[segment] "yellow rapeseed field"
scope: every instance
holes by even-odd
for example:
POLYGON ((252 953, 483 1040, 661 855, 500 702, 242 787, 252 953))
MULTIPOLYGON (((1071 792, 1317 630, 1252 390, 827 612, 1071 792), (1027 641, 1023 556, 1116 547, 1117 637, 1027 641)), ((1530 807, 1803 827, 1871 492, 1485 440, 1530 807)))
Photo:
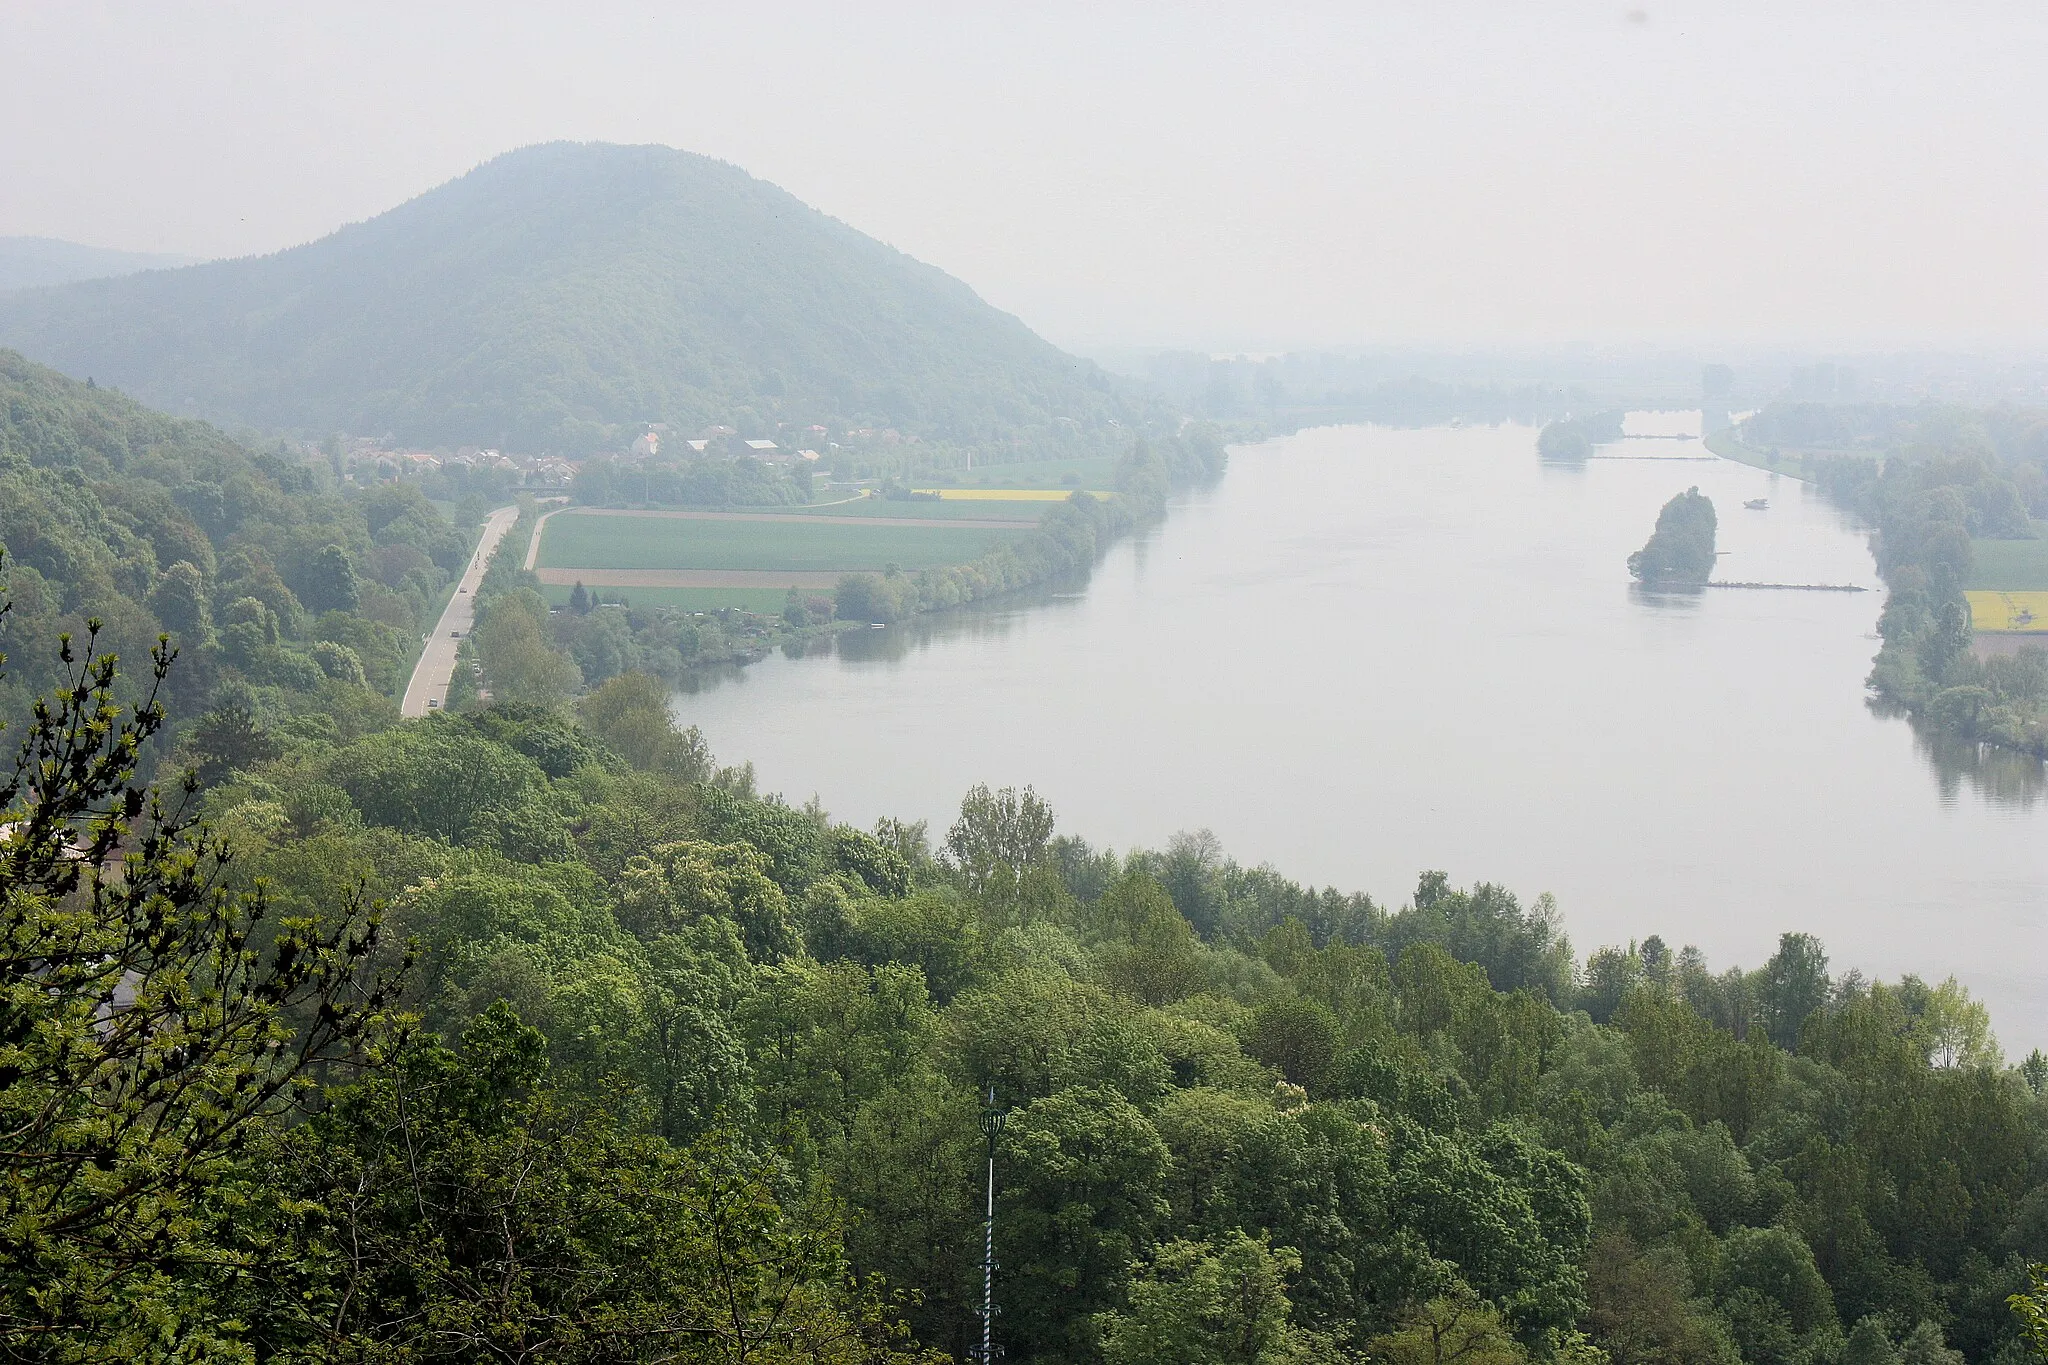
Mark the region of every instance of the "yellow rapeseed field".
MULTIPOLYGON (((945 488, 912 490, 922 495, 935 495, 942 500, 1007 501, 1065 501, 1076 489, 1009 489, 945 488)), ((1097 498, 1111 496, 1102 492, 1093 492, 1097 498)))
POLYGON ((1971 590, 1966 593, 1971 612, 1973 630, 1980 633, 2048 633, 2048 591, 2012 591, 1971 590))

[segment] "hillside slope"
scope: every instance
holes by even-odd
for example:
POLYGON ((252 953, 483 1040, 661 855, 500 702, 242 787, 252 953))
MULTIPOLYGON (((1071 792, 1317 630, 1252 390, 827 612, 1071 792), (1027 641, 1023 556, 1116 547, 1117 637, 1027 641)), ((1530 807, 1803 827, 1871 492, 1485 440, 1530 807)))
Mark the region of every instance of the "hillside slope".
POLYGON ((552 143, 509 153, 380 216, 278 254, 0 296, 0 343, 79 377, 90 374, 171 411, 315 436, 340 431, 439 445, 474 443, 576 454, 616 446, 644 422, 770 429, 778 421, 893 428, 924 439, 1042 454, 1114 445, 1117 423, 1137 417, 1101 370, 1058 350, 945 274, 866 236, 730 165, 663 147, 552 143))
POLYGON ((103 386, 88 386, 0 349, 0 598, 9 608, 0 618, 0 739, 20 735, 32 699, 56 686, 64 670, 51 644, 62 630, 82 639, 89 618, 103 622, 99 645, 120 654, 131 687, 146 683, 149 652, 160 631, 169 631, 181 657, 167 698, 190 720, 227 684, 276 723, 340 734, 395 714, 394 697, 451 578, 466 559, 467 539, 411 484, 340 486, 325 466, 282 451, 251 451, 203 422, 165 416, 103 386))

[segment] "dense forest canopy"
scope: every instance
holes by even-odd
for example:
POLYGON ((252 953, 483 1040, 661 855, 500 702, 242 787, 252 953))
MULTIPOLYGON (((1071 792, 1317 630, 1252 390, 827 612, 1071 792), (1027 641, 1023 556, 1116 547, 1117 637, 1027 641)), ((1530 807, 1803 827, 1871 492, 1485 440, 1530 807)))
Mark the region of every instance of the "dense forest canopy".
POLYGON ((484 445, 576 455, 623 447, 649 423, 670 423, 689 435, 717 423, 770 435, 777 422, 885 428, 1007 457, 1114 453, 1143 408, 1093 365, 1062 353, 955 281, 725 163, 663 147, 555 143, 509 153, 380 216, 278 254, 0 295, 0 342, 78 377, 90 375, 173 411, 317 438, 340 431, 433 446, 484 445))
POLYGON ((895 820, 867 832, 753 793, 747 771, 718 768, 644 675, 615 677, 571 709, 506 703, 330 742, 295 738, 233 767, 199 795, 205 830, 151 804, 125 776, 158 712, 93 730, 112 669, 86 658, 30 741, 62 780, 0 788, 11 835, 0 863, 11 1145, 0 1156, 0 1342, 68 1359, 896 1361, 973 1342, 981 1247, 979 1097, 991 1083, 1010 1116, 997 1148, 998 1337, 1011 1359, 1077 1365, 1329 1360, 1850 1365, 2022 1361, 2022 1323, 2006 1307, 2048 1245, 2048 1058, 2007 1065, 1981 1008, 1952 982, 1869 982, 1795 932, 1760 969, 1720 971, 1655 936, 1575 959, 1553 904, 1427 872, 1399 909, 1238 865, 1204 834, 1118 855, 1067 833, 1032 792, 973 790, 943 837, 895 820))

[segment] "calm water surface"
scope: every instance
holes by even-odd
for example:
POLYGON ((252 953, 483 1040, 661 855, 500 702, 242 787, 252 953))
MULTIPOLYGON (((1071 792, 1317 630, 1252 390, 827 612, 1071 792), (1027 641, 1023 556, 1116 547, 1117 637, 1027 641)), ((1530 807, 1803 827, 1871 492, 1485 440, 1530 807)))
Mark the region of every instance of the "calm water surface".
MULTIPOLYGON (((1716 967, 1759 964, 1785 928, 1820 934, 1837 970, 1957 976, 1988 1001, 2008 1050, 2048 1043, 2048 817, 2040 765, 1936 751, 1864 699, 1880 593, 1732 592, 1653 597, 1631 587, 1623 566, 1668 497, 1695 483, 1716 501, 1724 580, 1878 585, 1862 531, 1798 482, 1702 455, 1698 442, 1625 440, 1574 466, 1539 462, 1530 428, 1323 429, 1234 451, 1228 475, 1142 539, 1117 546, 1077 594, 851 636, 826 657, 774 658, 675 700, 723 761, 754 760, 764 789, 821 798, 836 817, 866 825, 882 814, 928 819, 941 834, 970 784, 1031 784, 1053 804, 1063 830, 1120 847, 1163 844, 1177 830, 1209 827, 1238 860, 1401 904, 1422 868, 1557 896, 1578 951, 1653 934, 1704 948, 1716 967)), ((1697 430, 1697 414, 1637 414, 1632 432, 1697 430)))

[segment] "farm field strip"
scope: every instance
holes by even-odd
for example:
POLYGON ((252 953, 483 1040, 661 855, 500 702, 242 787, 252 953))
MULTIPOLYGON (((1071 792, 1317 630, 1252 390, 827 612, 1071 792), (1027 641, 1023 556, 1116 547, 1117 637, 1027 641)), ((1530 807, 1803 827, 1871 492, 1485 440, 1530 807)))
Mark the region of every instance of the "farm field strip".
POLYGON ((842 571, 880 569, 892 563, 908 571, 970 561, 1030 528, 1029 522, 1002 522, 987 526, 906 525, 899 519, 780 517, 773 519, 677 514, 591 515, 581 509, 552 516, 545 529, 535 568, 542 570, 842 571))
POLYGON ((2008 634, 2048 634, 2048 591, 2012 591, 1970 590, 1965 593, 1970 606, 1973 631, 1981 633, 2008 634))
MULTIPOLYGON (((879 517, 875 514, 848 514, 836 507, 831 511, 809 513, 798 511, 749 511, 721 512, 690 510, 642 510, 603 508, 578 508, 572 515, 646 519, 803 525, 839 525, 872 526, 879 517)), ((986 520, 952 516, 921 518, 912 511, 898 516, 880 516, 894 525, 917 527, 951 529, 959 527, 1004 530, 1018 529, 1016 517, 992 517, 986 520)), ((912 507, 916 504, 896 503, 896 507, 912 507)))

